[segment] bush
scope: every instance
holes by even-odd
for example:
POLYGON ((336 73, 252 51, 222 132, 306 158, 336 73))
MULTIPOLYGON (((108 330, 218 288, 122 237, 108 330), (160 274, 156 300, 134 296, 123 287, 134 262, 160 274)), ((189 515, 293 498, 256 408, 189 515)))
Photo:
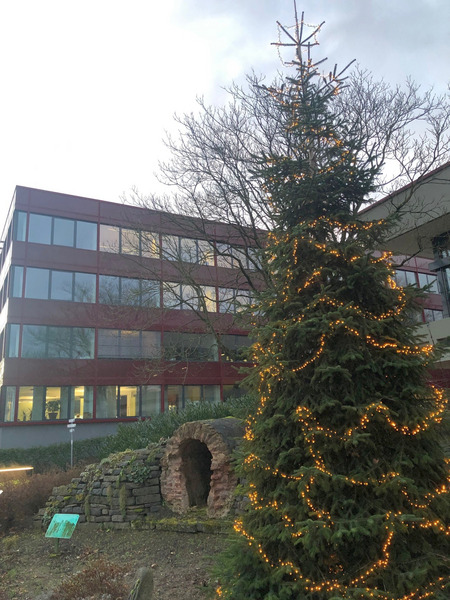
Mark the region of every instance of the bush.
POLYGON ((42 474, 35 474, 32 476, 14 480, 10 479, 1 482, 1 488, 3 492, 0 496, 0 534, 4 534, 13 528, 20 528, 28 525, 33 516, 40 508, 44 506, 52 490, 55 486, 64 485, 70 482, 71 479, 79 475, 80 468, 67 471, 53 471, 42 474))
MULTIPOLYGON (((117 433, 109 436, 78 441, 74 441, 74 456, 77 464, 85 464, 89 462, 97 462, 113 453, 122 452, 128 449, 137 449, 145 447, 150 443, 157 442, 162 438, 169 438, 179 426, 186 422, 198 420, 221 418, 231 416, 244 419, 257 408, 253 396, 246 395, 239 398, 232 399, 226 402, 214 404, 208 403, 190 404, 183 410, 166 412, 148 419, 144 419, 130 424, 119 424, 117 433)), ((70 442, 24 449, 19 448, 15 449, 0 450, 0 465, 20 464, 33 466, 36 472, 44 472, 49 469, 57 467, 63 469, 67 468, 70 456, 70 442)))
POLYGON ((60 587, 51 594, 50 600, 82 600, 86 598, 90 600, 100 600, 106 597, 110 600, 124 600, 127 596, 127 587, 122 581, 127 572, 127 567, 112 563, 102 558, 99 558, 92 562, 81 571, 70 576, 62 583, 60 587))
POLYGON ((256 402, 253 397, 246 395, 223 403, 212 404, 208 403, 190 404, 184 409, 177 412, 173 411, 166 412, 147 420, 143 420, 130 424, 120 424, 117 433, 108 440, 110 452, 119 452, 129 449, 138 449, 146 446, 150 443, 156 443, 163 439, 171 437, 176 429, 185 423, 199 420, 216 419, 231 416, 244 419, 252 412, 256 402))

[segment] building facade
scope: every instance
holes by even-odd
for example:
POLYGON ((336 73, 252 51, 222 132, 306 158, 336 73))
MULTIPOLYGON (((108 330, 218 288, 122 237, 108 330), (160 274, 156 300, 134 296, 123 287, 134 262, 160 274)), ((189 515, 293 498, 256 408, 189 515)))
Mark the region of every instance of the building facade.
MULTIPOLYGON (((426 342, 434 344, 439 343, 450 345, 450 163, 446 163, 431 172, 371 206, 363 212, 362 217, 368 220, 384 219, 392 215, 397 215, 396 225, 391 231, 384 247, 395 254, 402 270, 408 270, 411 283, 423 284, 432 282, 432 294, 426 298, 423 308, 423 323, 418 332, 426 342), (419 273, 424 267, 429 280, 419 273)), ((450 389, 450 351, 446 351, 431 373, 434 382, 445 388, 450 389)))
POLYGON ((220 402, 239 392, 235 383, 241 380, 239 350, 248 344, 247 328, 237 317, 243 306, 251 303, 251 290, 235 264, 253 268, 237 236, 231 236, 229 228, 216 223, 199 224, 196 220, 151 210, 17 186, 2 237, 0 284, 0 349, 1 355, 0 448, 42 445, 69 439, 66 424, 71 417, 77 420, 76 438, 80 439, 114 432, 119 422, 151 417, 164 411, 183 407, 192 402, 220 402), (224 347, 232 349, 232 358, 219 349, 214 332, 219 332, 224 347))
MULTIPOLYGON (((0 448, 28 447, 68 440, 67 419, 77 419, 76 439, 112 434, 119 423, 151 417, 167 410, 182 408, 193 402, 219 402, 240 393, 237 383, 242 379, 240 350, 248 345, 248 323, 238 317, 241 310, 252 302, 251 282, 258 287, 257 257, 240 234, 225 225, 136 207, 17 186, 2 236, 3 242, 0 257, 0 448)), ((426 195, 429 216, 439 212, 441 218, 423 224, 420 253, 404 227, 388 243, 396 255, 398 284, 430 287, 421 309, 422 332, 433 342, 450 336, 450 276, 448 208, 447 188, 440 187, 437 199, 426 195), (425 229, 430 242, 424 244, 425 229)), ((432 375, 437 383, 450 389, 450 360, 446 356, 432 375)), ((388 198, 365 211, 364 218, 377 219, 389 214, 388 198)))

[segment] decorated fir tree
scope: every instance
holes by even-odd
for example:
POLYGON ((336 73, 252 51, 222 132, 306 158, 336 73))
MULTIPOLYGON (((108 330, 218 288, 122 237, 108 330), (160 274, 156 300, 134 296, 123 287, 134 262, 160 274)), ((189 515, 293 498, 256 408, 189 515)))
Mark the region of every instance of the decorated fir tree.
POLYGON ((260 398, 258 410, 247 424, 241 469, 250 501, 247 512, 234 523, 236 533, 223 564, 218 597, 235 600, 421 600, 450 598, 448 575, 449 527, 444 523, 449 510, 447 465, 442 450, 441 420, 446 406, 442 391, 427 383, 427 370, 433 357, 433 348, 420 345, 410 316, 417 308, 415 291, 396 286, 388 254, 374 251, 386 231, 387 223, 363 221, 357 214, 372 188, 375 175, 369 161, 363 162, 355 124, 341 122, 333 107, 343 79, 336 71, 323 78, 310 55, 317 31, 305 39, 302 20, 293 33, 283 29, 296 52, 295 73, 280 89, 267 88, 274 101, 283 105, 286 119, 286 154, 265 156, 261 172, 277 226, 269 237, 266 258, 274 285, 261 296, 262 324, 257 328, 253 350, 255 366, 248 382, 260 398))

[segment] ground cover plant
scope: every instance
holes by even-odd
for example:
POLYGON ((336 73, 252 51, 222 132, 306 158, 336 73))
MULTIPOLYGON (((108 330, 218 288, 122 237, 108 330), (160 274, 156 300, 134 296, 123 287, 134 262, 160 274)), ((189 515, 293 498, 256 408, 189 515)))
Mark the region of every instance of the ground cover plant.
POLYGON ((376 144, 371 158, 361 144, 363 123, 342 118, 335 105, 345 78, 336 68, 323 77, 312 53, 318 30, 306 33, 303 17, 292 30, 282 29, 288 47, 294 50, 293 72, 280 86, 264 88, 276 111, 284 113, 285 149, 262 154, 258 172, 274 222, 262 260, 271 274, 271 285, 261 294, 253 357, 256 367, 246 382, 259 398, 259 406, 247 424, 240 468, 251 504, 247 512, 235 521, 235 535, 223 562, 217 597, 229 600, 420 600, 445 600, 449 594, 448 464, 443 451, 443 416, 447 403, 442 390, 428 384, 428 368, 437 354, 431 346, 421 345, 412 322, 418 306, 416 289, 397 286, 389 254, 376 252, 390 223, 363 221, 359 213, 384 161, 376 144))

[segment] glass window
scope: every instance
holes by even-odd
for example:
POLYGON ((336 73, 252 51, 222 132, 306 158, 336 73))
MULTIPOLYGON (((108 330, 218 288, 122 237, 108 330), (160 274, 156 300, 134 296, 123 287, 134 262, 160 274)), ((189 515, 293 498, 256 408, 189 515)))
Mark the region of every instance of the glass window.
POLYGON ((51 288, 50 297, 51 299, 60 300, 73 301, 73 272, 57 271, 51 271, 51 288))
POLYGON ((67 327, 55 327, 49 326, 46 333, 47 337, 47 356, 50 358, 71 358, 72 354, 72 343, 71 334, 73 328, 67 327))
POLYGON ((154 416, 160 414, 161 410, 161 386, 157 385, 149 385, 145 386, 142 386, 141 391, 142 404, 141 407, 141 416, 154 416))
POLYGON ((160 254, 159 247, 159 235, 151 232, 141 231, 141 252, 142 256, 148 257, 159 258, 160 254))
POLYGON ((96 291, 96 278, 95 274, 75 272, 74 296, 73 297, 74 301, 79 302, 95 303, 96 291))
POLYGON ((241 248, 234 247, 232 248, 233 260, 233 265, 235 268, 246 269, 248 268, 248 260, 247 255, 245 249, 241 248))
POLYGON ((216 243, 217 253, 217 266, 220 267, 233 268, 232 248, 230 245, 221 243, 216 243))
POLYGON ((11 284, 10 295, 13 297, 18 298, 22 297, 24 271, 24 267, 20 266, 11 266, 11 284))
POLYGON ((49 283, 50 271, 46 269, 27 267, 26 272, 25 298, 42 299, 49 299, 49 283))
POLYGON ((198 246, 198 262, 203 265, 214 266, 214 251, 213 247, 211 243, 205 240, 197 240, 198 246))
POLYGON ((434 275, 422 273, 418 273, 419 282, 419 286, 422 288, 426 286, 430 286, 429 293, 439 294, 438 290, 437 277, 434 275))
POLYGON ((236 290, 236 300, 235 304, 237 313, 238 312, 240 312, 246 309, 251 303, 251 295, 249 291, 245 290, 236 290))
POLYGON ((234 313, 235 309, 235 290, 230 288, 218 288, 219 299, 219 312, 224 313, 234 313))
POLYGON ((439 320, 443 318, 443 311, 441 310, 437 310, 424 308, 424 320, 426 323, 435 321, 439 320))
POLYGON ((179 333, 181 332, 164 332, 164 354, 167 360, 200 361, 218 361, 217 345, 213 334, 179 333))
POLYGON ((216 295, 216 291, 215 287, 209 286, 201 286, 202 289, 203 299, 205 305, 206 311, 211 312, 217 312, 216 295))
POLYGON ((132 229, 128 229, 122 228, 121 233, 121 252, 125 254, 134 255, 140 255, 140 236, 138 231, 132 229))
POLYGON ((120 386, 119 391, 119 417, 130 417, 138 415, 138 386, 120 386))
MULTIPOLYGON (((18 421, 28 421, 32 420, 33 406, 33 393, 34 389, 33 386, 21 386, 19 389, 18 416, 18 421)), ((43 417, 41 417, 36 420, 39 420, 43 417)), ((34 416, 36 417, 36 411, 34 416)))
POLYGON ((84 328, 74 327, 72 330, 72 350, 71 352, 72 358, 79 359, 89 359, 94 358, 95 338, 95 328, 84 328))
POLYGON ((6 349, 6 356, 9 358, 17 358, 19 355, 20 324, 7 324, 6 349))
POLYGON ((118 253, 119 251, 120 228, 113 226, 100 224, 100 242, 99 247, 100 251, 118 253))
POLYGON ((98 329, 98 358, 117 358, 120 356, 119 345, 119 330, 111 329, 98 329))
POLYGON ((23 325, 22 336, 22 350, 21 354, 22 358, 46 358, 47 354, 47 326, 23 325))
POLYGON ((187 285, 182 285, 182 294, 183 306, 182 304, 183 309, 198 310, 199 303, 199 299, 198 297, 199 293, 197 289, 193 286, 187 285))
POLYGON ((14 215, 14 239, 17 241, 26 241, 26 227, 27 213, 20 211, 16 211, 14 215))
POLYGON ((84 221, 76 221, 76 237, 75 244, 77 248, 82 249, 93 250, 97 250, 97 224, 95 223, 84 221))
POLYGON ((203 401, 211 403, 220 403, 220 385, 203 385, 203 401))
POLYGON ((97 389, 96 414, 96 418, 115 418, 117 415, 117 402, 118 388, 115 386, 98 386, 97 389))
POLYGON ((70 412, 71 418, 92 418, 93 396, 93 386, 77 386, 72 388, 71 397, 70 412))
POLYGON ((120 304, 128 306, 140 306, 140 280, 136 279, 121 277, 121 289, 120 304))
POLYGON ((99 275, 99 302, 104 304, 115 305, 120 304, 120 278, 118 277, 103 275, 99 275))
POLYGON ((180 256, 182 261, 194 263, 198 262, 197 253, 197 240, 189 238, 180 238, 180 256))
POLYGON ((141 331, 142 339, 142 356, 145 358, 159 358, 161 351, 160 347, 161 333, 157 331, 141 331))
POLYGON ((181 308, 181 288, 180 284, 167 282, 163 282, 163 303, 165 308, 172 309, 177 309, 181 308))
POLYGON ((64 218, 54 217, 53 234, 53 244, 58 245, 73 247, 74 245, 75 222, 73 220, 64 218))
POLYGON ((6 386, 5 391, 5 397, 4 420, 6 422, 10 422, 14 421, 15 406, 16 388, 15 386, 6 386))
POLYGON ((245 395, 245 390, 242 388, 237 384, 232 384, 234 385, 224 385, 223 388, 223 400, 225 401, 234 398, 238 398, 244 395, 245 395))
POLYGON ((230 351, 223 354, 223 358, 226 360, 235 361, 245 361, 245 356, 244 349, 250 347, 250 342, 248 336, 242 335, 234 335, 226 334, 221 336, 222 344, 230 351))
POLYGON ((120 333, 120 356, 123 358, 137 358, 142 356, 140 345, 140 336, 139 331, 128 331, 122 330, 120 333))
POLYGON ((160 282, 156 281, 146 280, 141 280, 141 302, 142 306, 151 307, 160 307, 160 282))
POLYGON ((52 217, 49 216, 30 213, 29 218, 29 228, 28 241, 31 242, 43 244, 51 244, 52 217))
POLYGON ((178 411, 179 408, 182 408, 182 385, 169 385, 165 387, 164 408, 165 411, 178 411))
MULTIPOLYGON (((49 420, 55 420, 59 419, 64 418, 61 413, 61 387, 47 387, 46 390, 45 413, 45 418, 49 420)), ((66 416, 67 414, 67 408, 66 410, 66 416)), ((66 404, 67 407, 67 401, 66 404)))
POLYGON ((167 235, 162 235, 162 255, 163 259, 175 261, 180 259, 179 246, 179 239, 177 236, 167 235))
POLYGON ((190 403, 200 403, 202 399, 202 390, 200 385, 187 385, 183 387, 184 397, 184 406, 190 403))

